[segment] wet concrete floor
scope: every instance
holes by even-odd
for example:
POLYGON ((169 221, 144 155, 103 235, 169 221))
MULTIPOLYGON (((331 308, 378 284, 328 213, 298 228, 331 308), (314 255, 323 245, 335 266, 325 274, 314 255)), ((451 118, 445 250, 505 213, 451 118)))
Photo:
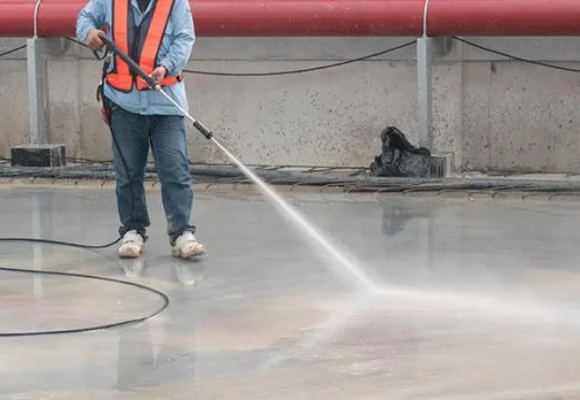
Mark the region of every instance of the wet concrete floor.
MULTIPOLYGON (((183 261, 170 257, 159 190, 148 189, 152 223, 146 254, 138 261, 119 261, 116 256, 116 246, 98 251, 28 243, 0 242, 0 267, 62 271, 103 276, 147 285, 166 294, 171 304, 158 316, 142 324, 81 334, 0 338, 0 399, 143 399, 455 399, 580 399, 580 292, 579 239, 580 201, 466 200, 443 196, 393 196, 285 193, 286 197, 341 248, 361 260, 360 269, 377 285, 378 291, 355 288, 352 275, 310 244, 312 240, 286 223, 275 208, 259 196, 215 188, 196 191, 195 216, 199 238, 208 246, 208 254, 198 261, 183 261)), ((0 331, 4 333, 40 330, 73 329, 116 322, 151 314, 163 304, 161 296, 130 286, 79 278, 0 272, 0 331)), ((105 244, 116 237, 117 219, 112 187, 24 187, 0 186, 0 237, 31 236, 93 244, 105 244)))

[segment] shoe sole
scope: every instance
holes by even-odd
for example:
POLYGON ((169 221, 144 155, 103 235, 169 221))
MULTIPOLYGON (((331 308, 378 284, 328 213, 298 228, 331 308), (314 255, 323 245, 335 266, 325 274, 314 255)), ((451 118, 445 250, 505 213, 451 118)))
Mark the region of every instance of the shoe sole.
POLYGON ((144 250, 144 246, 142 246, 140 250, 136 253, 131 252, 129 253, 118 253, 120 258, 125 259, 130 259, 137 258, 141 256, 144 250))
POLYGON ((172 248, 171 254, 175 257, 186 258, 190 258, 198 256, 205 254, 205 249, 203 246, 199 246, 199 247, 193 250, 192 252, 188 253, 183 253, 180 249, 176 248, 172 248))

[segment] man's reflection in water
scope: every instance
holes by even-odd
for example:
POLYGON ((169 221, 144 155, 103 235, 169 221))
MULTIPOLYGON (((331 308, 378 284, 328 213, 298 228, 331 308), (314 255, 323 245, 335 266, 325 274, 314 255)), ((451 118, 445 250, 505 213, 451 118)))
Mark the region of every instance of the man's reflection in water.
POLYGON ((192 383, 194 376, 194 366, 196 310, 195 304, 196 286, 203 277, 205 272, 204 263, 173 258, 169 269, 164 262, 160 262, 157 266, 148 268, 146 259, 125 261, 121 260, 122 267, 128 277, 161 290, 169 297, 170 305, 161 314, 142 324, 124 329, 119 332, 118 371, 117 389, 121 392, 125 392, 179 382, 192 383))

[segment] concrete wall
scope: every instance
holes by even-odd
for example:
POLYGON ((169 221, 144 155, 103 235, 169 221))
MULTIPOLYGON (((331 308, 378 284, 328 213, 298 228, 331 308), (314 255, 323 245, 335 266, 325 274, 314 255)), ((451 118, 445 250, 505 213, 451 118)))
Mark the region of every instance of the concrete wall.
MULTIPOLYGON (((380 151, 379 133, 385 125, 397 125, 416 144, 416 75, 415 50, 414 46, 372 60, 321 71, 273 77, 230 77, 186 75, 192 113, 215 131, 216 136, 247 164, 367 166, 380 151)), ((580 172, 580 146, 578 101, 580 97, 580 74, 562 71, 506 60, 502 57, 454 41, 450 53, 437 57, 434 73, 434 152, 453 152, 457 169, 580 172)), ((411 40, 403 38, 198 38, 189 68, 213 71, 274 71, 308 67, 362 56, 411 40)), ((99 108, 94 96, 100 65, 87 50, 71 42, 65 56, 49 58, 49 134, 51 142, 65 142, 69 156, 99 160, 110 160, 110 137, 100 119, 99 108)), ((22 51, 0 60, 0 155, 9 157, 9 147, 27 142, 28 122, 26 63, 22 51)), ((551 62, 580 69, 580 53, 577 38, 472 38, 476 43, 526 58, 551 62)), ((225 158, 199 134, 191 128, 190 143, 191 157, 193 162, 226 162, 225 158)), ((23 43, 24 39, 0 40, 0 52, 23 43)))

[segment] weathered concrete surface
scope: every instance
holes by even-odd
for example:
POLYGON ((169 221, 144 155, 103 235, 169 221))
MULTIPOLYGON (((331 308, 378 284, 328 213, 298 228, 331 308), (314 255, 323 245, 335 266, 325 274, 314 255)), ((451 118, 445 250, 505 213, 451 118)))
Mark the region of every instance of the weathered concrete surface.
MULTIPOLYGON (((195 223, 210 252, 197 262, 180 261, 169 256, 159 190, 148 190, 153 227, 147 251, 140 261, 118 262, 114 248, 96 252, 71 248, 12 243, 0 244, 0 267, 32 268, 93 274, 143 283, 168 294, 171 306, 156 319, 141 325, 81 335, 0 339, 0 400, 56 399, 65 400, 104 399, 343 399, 577 399, 580 394, 577 372, 580 365, 579 340, 577 226, 580 209, 575 201, 456 200, 450 196, 384 197, 286 193, 286 197, 336 243, 362 260, 361 267, 381 289, 379 293, 354 292, 343 277, 349 277, 323 253, 314 252, 306 244, 312 240, 289 227, 271 205, 257 196, 213 189, 197 191, 195 223)), ((147 292, 103 282, 0 272, 0 331, 79 327, 149 314, 161 304, 159 298, 147 292)), ((0 187, 2 236, 36 236, 87 243, 105 243, 115 236, 116 219, 112 188, 4 187, 0 187)))
POLYGON ((27 143, 29 130, 28 115, 27 78, 25 62, 14 60, 4 60, 0 62, 0 88, 0 119, 1 151, 1 155, 5 157, 9 157, 11 147, 27 143))
MULTIPOLYGON (((246 163, 367 167, 380 150, 379 132, 385 125, 396 125, 417 143, 415 46, 373 59, 328 70, 293 75, 243 78, 188 75, 187 83, 192 113, 214 129, 217 135, 246 163)), ((450 53, 437 56, 434 74, 434 153, 454 153, 455 167, 464 169, 566 172, 580 172, 576 154, 580 143, 576 132, 580 74, 534 66, 519 62, 506 62, 504 58, 454 41, 450 53)), ((309 67, 362 56, 403 43, 411 38, 199 38, 189 68, 210 71, 261 72, 309 67)), ((90 52, 68 41, 69 49, 65 56, 52 58, 49 63, 49 135, 51 142, 65 142, 69 156, 99 160, 111 159, 109 134, 102 123, 94 94, 100 71, 90 52)), ((0 62, 0 101, 4 104, 1 111, 0 155, 8 156, 11 145, 26 142, 28 129, 26 97, 18 98, 17 94, 26 95, 25 63, 21 51, 0 62)), ((476 43, 533 60, 564 62, 565 66, 580 68, 576 38, 470 38, 476 43)), ((221 162, 226 160, 195 131, 191 129, 190 150, 194 162, 221 162)), ((23 40, 0 40, 0 51, 19 45, 23 40)))

